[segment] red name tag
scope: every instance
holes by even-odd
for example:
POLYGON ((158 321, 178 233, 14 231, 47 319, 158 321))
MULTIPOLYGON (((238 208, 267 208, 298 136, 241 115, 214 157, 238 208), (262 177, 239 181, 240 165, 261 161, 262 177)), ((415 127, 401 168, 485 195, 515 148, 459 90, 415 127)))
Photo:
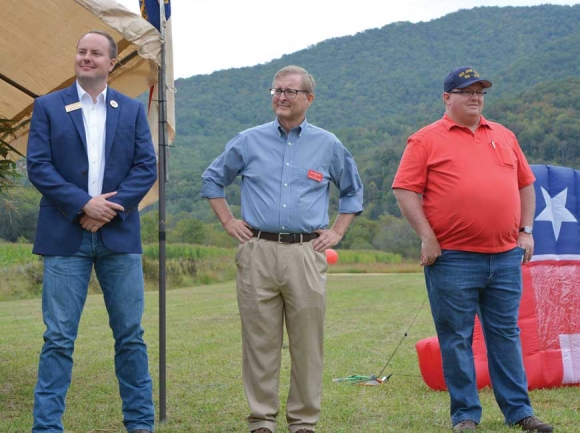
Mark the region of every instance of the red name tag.
POLYGON ((323 174, 315 171, 309 168, 307 177, 318 182, 321 182, 323 179, 323 174))

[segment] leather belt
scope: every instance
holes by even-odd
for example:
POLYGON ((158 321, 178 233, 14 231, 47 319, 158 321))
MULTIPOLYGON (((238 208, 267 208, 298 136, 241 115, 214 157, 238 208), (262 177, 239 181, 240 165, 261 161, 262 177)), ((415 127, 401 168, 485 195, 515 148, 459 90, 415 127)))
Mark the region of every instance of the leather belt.
POLYGON ((308 233, 304 234, 290 233, 273 233, 265 232, 258 230, 252 229, 252 232, 255 238, 282 243, 286 243, 290 244, 297 243, 308 242, 319 237, 319 233, 308 233))

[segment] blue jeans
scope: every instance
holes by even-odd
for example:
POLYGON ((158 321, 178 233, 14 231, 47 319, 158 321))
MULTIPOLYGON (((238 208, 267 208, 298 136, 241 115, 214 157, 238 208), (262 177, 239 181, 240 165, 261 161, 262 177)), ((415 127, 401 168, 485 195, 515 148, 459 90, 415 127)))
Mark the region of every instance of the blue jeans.
POLYGON ((523 250, 518 247, 507 252, 488 254, 449 250, 444 250, 434 264, 424 268, 427 289, 442 356, 444 375, 451 399, 450 412, 453 425, 468 418, 479 424, 482 411, 477 389, 472 344, 475 315, 480 319, 487 350, 489 372, 495 398, 504 416, 506 424, 511 424, 534 414, 528 394, 527 379, 523 364, 521 344, 517 322, 522 291, 521 264, 523 250))
POLYGON ((154 410, 152 394, 152 382, 148 369, 148 357, 141 324, 144 307, 144 283, 140 254, 125 254, 113 253, 105 247, 98 233, 84 232, 80 249, 72 256, 45 256, 42 302, 43 319, 46 326, 43 345, 39 360, 38 379, 34 392, 34 423, 31 432, 63 432, 62 416, 65 409, 65 399, 72 377, 74 343, 77 336, 80 318, 87 296, 89 282, 93 265, 102 289, 115 344, 115 370, 119 385, 125 427, 129 433, 140 428, 153 432, 154 420, 154 410))

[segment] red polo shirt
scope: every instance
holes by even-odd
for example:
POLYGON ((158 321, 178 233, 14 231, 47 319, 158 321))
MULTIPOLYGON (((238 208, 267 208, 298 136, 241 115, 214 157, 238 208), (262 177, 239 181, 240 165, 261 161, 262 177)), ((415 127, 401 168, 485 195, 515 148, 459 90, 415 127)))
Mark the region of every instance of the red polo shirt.
POLYGON ((392 186, 421 194, 424 212, 442 248, 487 253, 503 252, 515 247, 520 223, 521 209, 519 189, 532 184, 535 178, 513 132, 497 123, 491 122, 482 117, 475 134, 469 128, 459 126, 445 114, 442 119, 421 129, 409 138, 392 186))

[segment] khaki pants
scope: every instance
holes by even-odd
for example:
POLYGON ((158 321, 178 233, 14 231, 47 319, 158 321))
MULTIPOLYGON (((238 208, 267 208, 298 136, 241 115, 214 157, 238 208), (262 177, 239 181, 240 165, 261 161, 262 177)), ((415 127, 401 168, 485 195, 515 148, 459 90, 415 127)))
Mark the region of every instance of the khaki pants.
POLYGON ((327 264, 325 254, 314 251, 310 243, 283 244, 254 238, 240 246, 236 257, 237 271, 237 294, 242 328, 243 380, 250 411, 248 418, 250 431, 263 427, 274 431, 280 407, 278 392, 284 321, 288 333, 291 362, 290 386, 286 414, 291 433, 303 428, 313 429, 319 418, 321 403, 323 356, 323 341, 326 293, 326 276, 327 264))

